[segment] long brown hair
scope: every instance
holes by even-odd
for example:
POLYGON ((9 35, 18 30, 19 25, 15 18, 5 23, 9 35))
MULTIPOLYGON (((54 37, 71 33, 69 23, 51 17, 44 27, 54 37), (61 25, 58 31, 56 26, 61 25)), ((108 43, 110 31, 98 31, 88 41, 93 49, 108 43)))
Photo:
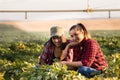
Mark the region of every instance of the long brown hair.
POLYGON ((87 39, 91 38, 90 34, 82 23, 78 23, 78 24, 72 26, 69 30, 70 31, 73 29, 79 30, 84 32, 84 36, 86 40, 87 39))

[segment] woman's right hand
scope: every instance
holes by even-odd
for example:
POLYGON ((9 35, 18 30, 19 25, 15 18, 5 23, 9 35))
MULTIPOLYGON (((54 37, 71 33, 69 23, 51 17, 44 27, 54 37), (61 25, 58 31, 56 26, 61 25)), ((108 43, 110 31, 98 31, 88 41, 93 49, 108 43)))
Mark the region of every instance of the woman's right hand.
POLYGON ((71 42, 67 45, 69 48, 78 44, 80 43, 78 42, 73 42, 75 41, 71 42))

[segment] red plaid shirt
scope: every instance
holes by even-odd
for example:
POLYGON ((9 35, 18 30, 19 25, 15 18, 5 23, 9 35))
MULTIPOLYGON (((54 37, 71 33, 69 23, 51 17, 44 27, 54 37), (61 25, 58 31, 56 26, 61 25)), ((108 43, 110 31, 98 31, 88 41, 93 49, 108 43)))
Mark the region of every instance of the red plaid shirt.
POLYGON ((88 39, 84 40, 79 44, 73 47, 73 53, 74 51, 73 57, 73 61, 81 61, 83 65, 83 66, 87 66, 98 70, 102 70, 103 67, 108 67, 108 65, 104 55, 103 54, 99 45, 95 40, 91 39, 88 39))

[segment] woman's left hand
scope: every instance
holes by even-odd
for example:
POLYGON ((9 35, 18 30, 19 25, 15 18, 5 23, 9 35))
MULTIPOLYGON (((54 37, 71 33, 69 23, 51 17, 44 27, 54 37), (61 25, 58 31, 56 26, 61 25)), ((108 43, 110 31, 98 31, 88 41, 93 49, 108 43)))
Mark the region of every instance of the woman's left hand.
POLYGON ((62 65, 66 64, 66 61, 62 61, 58 62, 55 62, 62 65))

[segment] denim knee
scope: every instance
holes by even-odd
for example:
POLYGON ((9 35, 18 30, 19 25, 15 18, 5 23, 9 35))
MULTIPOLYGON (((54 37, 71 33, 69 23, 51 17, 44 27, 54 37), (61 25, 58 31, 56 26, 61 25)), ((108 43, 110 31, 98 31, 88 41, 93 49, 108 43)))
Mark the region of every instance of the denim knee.
POLYGON ((85 71, 86 71, 86 70, 85 66, 82 66, 78 68, 78 72, 81 73, 85 71))
POLYGON ((85 77, 90 78, 90 76, 87 70, 88 68, 86 66, 82 66, 78 68, 78 73, 80 73, 85 76, 85 77))

